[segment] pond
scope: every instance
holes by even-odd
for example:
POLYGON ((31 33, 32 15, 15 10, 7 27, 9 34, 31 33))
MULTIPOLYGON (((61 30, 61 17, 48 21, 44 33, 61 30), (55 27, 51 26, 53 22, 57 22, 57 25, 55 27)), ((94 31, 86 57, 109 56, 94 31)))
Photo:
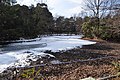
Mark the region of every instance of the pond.
POLYGON ((79 35, 75 35, 69 36, 63 35, 61 36, 48 36, 40 38, 37 38, 33 40, 29 41, 24 41, 23 39, 22 43, 20 40, 20 44, 17 40, 17 43, 12 43, 8 45, 1 46, 0 49, 0 72, 4 71, 6 68, 11 67, 28 66, 29 66, 30 63, 29 60, 36 61, 39 55, 39 58, 47 56, 52 57, 56 57, 48 53, 43 53, 47 50, 49 50, 53 52, 58 52, 62 50, 68 50, 78 47, 82 47, 84 45, 89 45, 94 44, 97 42, 93 42, 85 40, 79 39, 83 36, 79 35))

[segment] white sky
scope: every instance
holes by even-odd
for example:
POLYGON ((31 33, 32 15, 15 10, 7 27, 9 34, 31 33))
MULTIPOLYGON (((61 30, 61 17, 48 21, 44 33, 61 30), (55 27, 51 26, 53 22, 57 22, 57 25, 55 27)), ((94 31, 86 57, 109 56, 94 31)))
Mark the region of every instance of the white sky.
MULTIPOLYGON (((83 0, 47 0, 47 1, 46 4, 47 2, 50 12, 52 12, 52 13, 55 17, 56 14, 62 16, 69 17, 75 14, 77 14, 81 12, 82 11, 81 6, 83 4, 83 0)), ((42 0, 17 0, 18 3, 22 5, 26 5, 31 6, 29 5, 34 4, 35 6, 36 3, 41 1, 42 0)), ((46 1, 46 0, 44 0, 42 1, 46 1)))

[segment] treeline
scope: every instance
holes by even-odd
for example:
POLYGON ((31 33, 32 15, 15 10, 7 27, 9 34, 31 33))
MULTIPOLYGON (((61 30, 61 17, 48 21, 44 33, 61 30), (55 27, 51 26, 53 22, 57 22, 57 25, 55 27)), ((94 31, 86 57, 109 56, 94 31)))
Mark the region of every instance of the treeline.
POLYGON ((86 37, 91 38, 95 38, 99 39, 97 38, 108 40, 114 41, 112 40, 119 41, 120 41, 120 1, 118 0, 86 0, 86 10, 89 10, 90 11, 92 16, 88 16, 88 20, 83 23, 82 26, 82 31, 85 36, 86 37))
POLYGON ((32 6, 29 7, 24 5, 22 6, 19 5, 19 4, 11 6, 12 5, 7 5, 3 3, 1 3, 0 6, 0 41, 10 40, 14 40, 19 39, 22 37, 23 38, 33 38, 38 36, 38 35, 47 33, 52 32, 51 29, 53 26, 53 17, 51 13, 48 9, 46 4, 40 4, 38 3, 36 7, 32 6))
POLYGON ((81 32, 82 22, 83 24, 84 19, 80 17, 77 17, 73 16, 75 17, 65 18, 64 16, 60 16, 54 19, 54 30, 53 28, 54 32, 54 33, 61 34, 61 33, 70 34, 80 34, 81 32))
POLYGON ((86 21, 82 24, 82 29, 81 27, 82 32, 84 35, 84 37, 90 38, 94 39, 93 38, 99 39, 110 40, 120 41, 120 16, 119 12, 120 14, 119 10, 115 15, 111 16, 109 14, 105 17, 101 19, 100 18, 100 22, 98 26, 98 21, 96 20, 99 20, 95 17, 86 17, 89 19, 86 21))
POLYGON ((3 1, 0 1, 0 41, 17 40, 21 38, 34 38, 40 36, 38 35, 51 34, 80 34, 80 33, 84 34, 85 37, 92 38, 99 38, 107 40, 113 40, 120 41, 120 3, 115 3, 116 0, 86 0, 88 1, 87 5, 87 9, 92 11, 87 13, 91 13, 91 15, 89 14, 88 16, 87 14, 83 12, 81 15, 77 15, 69 18, 64 18, 66 17, 62 16, 53 17, 51 12, 48 9, 47 5, 43 3, 41 5, 39 2, 35 8, 33 5, 29 6, 29 7, 24 5, 22 6, 18 5, 20 4, 14 5, 13 4, 14 2, 9 3, 5 0, 1 0, 3 1), (109 4, 108 5, 108 6, 105 5, 109 4), (110 4, 111 2, 111 6, 110 4))
POLYGON ((49 12, 47 5, 43 3, 41 5, 39 2, 35 8, 33 5, 29 6, 29 7, 24 5, 22 6, 18 5, 20 4, 14 5, 10 5, 10 3, 6 5, 6 3, 0 3, 0 41, 19 40, 17 39, 24 38, 34 38, 40 36, 38 35, 53 34, 63 34, 61 33, 70 34, 75 34, 80 33, 82 18, 78 17, 77 18, 73 17, 69 18, 66 18, 62 16, 60 16, 56 18, 53 17, 51 12, 49 12))

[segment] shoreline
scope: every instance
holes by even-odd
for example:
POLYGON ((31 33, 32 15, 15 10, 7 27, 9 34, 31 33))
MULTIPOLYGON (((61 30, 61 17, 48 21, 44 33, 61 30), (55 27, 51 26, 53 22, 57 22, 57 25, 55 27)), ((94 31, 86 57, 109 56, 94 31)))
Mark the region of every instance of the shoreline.
MULTIPOLYGON (((120 44, 118 43, 105 42, 107 41, 103 42, 98 42, 95 44, 90 45, 86 45, 81 48, 78 48, 80 47, 70 50, 68 50, 64 52, 55 52, 57 53, 50 52, 50 54, 54 55, 59 61, 67 63, 67 62, 71 62, 72 63, 68 64, 60 64, 54 65, 55 64, 46 65, 39 68, 43 68, 42 69, 40 73, 42 74, 43 79, 56 80, 71 80, 72 77, 74 79, 72 80, 76 80, 84 78, 91 77, 98 78, 107 76, 111 75, 115 75, 117 72, 117 71, 113 65, 112 62, 119 62, 120 60, 120 44), (85 60, 89 59, 93 59, 93 60, 89 61, 85 61, 83 62, 79 61, 78 63, 76 60, 85 60), (102 60, 102 57, 109 57, 109 56, 113 56, 115 58, 110 57, 111 58, 103 58, 102 60), (71 61, 75 61, 77 62, 73 62, 71 61), (100 59, 97 59, 98 57, 100 59), (95 61, 94 59, 96 59, 95 61), (86 72, 87 70, 87 74, 86 72)), ((39 64, 39 59, 37 63, 34 62, 33 66, 39 64)), ((19 71, 25 70, 25 68, 21 70, 19 71)), ((18 74, 17 78, 19 76, 18 74)), ((37 68, 39 67, 38 65, 37 68)))

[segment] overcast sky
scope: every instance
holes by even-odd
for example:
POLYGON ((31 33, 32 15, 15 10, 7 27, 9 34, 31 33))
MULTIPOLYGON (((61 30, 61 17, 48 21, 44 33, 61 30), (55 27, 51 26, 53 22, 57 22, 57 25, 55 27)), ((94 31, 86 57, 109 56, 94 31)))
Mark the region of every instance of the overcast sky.
MULTIPOLYGON (((82 1, 84 0, 47 0, 47 3, 46 0, 43 0, 48 4, 49 10, 53 13, 54 17, 56 14, 59 15, 69 17, 75 14, 77 14, 81 12, 82 11, 81 6, 83 3, 82 1)), ((17 0, 18 3, 22 5, 26 5, 30 6, 31 4, 35 4, 34 5, 42 0, 17 0)))

